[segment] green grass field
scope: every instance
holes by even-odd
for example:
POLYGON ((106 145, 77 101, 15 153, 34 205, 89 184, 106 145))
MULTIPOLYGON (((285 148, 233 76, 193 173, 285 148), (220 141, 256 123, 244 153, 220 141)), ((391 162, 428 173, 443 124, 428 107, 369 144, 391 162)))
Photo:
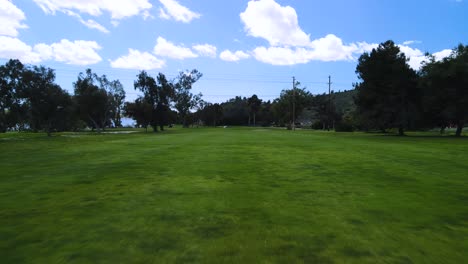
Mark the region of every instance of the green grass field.
POLYGON ((217 129, 171 129, 163 133, 106 134, 66 133, 47 138, 44 134, 10 133, 0 135, 0 254, 2 263, 404 263, 466 263, 468 256, 468 138, 436 137, 401 137, 355 133, 333 133, 271 129, 239 128, 217 129))

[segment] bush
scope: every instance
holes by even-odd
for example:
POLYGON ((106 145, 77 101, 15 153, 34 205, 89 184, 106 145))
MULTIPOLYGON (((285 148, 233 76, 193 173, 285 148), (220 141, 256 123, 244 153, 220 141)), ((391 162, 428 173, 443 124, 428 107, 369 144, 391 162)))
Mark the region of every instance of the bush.
POLYGON ((311 128, 312 129, 316 130, 320 130, 323 129, 323 124, 319 121, 314 121, 316 122, 312 123, 311 128))
POLYGON ((339 122, 335 124, 335 131, 338 132, 353 132, 355 130, 353 125, 351 123, 347 122, 339 122))

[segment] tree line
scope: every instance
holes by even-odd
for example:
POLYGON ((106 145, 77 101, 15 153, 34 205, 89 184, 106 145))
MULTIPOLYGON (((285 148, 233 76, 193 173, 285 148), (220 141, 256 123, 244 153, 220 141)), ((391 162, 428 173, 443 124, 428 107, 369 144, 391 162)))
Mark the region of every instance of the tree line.
POLYGON ((30 66, 24 65, 18 60, 10 60, 0 67, 0 133, 9 130, 19 130, 44 131, 49 135, 55 131, 75 130, 86 127, 99 130, 112 126, 121 126, 121 118, 125 95, 124 88, 118 80, 109 80, 105 75, 99 76, 89 69, 78 75, 77 81, 73 83, 74 95, 70 94, 55 83, 56 74, 53 69, 42 66, 30 66))
POLYGON ((442 134, 448 126, 456 128, 455 136, 460 136, 468 118, 468 47, 461 44, 452 50, 449 56, 439 61, 429 53, 418 71, 411 68, 408 63, 409 59, 393 41, 386 41, 371 51, 360 56, 356 70, 359 82, 354 85, 355 90, 328 94, 313 95, 303 88, 282 90, 280 97, 272 101, 262 101, 255 95, 249 98, 237 97, 220 104, 209 104, 196 113, 196 120, 201 119, 207 124, 250 125, 253 117, 253 125, 278 126, 292 126, 293 120, 298 120, 302 125, 306 123, 314 129, 334 129, 338 131, 351 131, 356 130, 385 132, 395 129, 399 135, 404 135, 406 130, 423 130, 439 128, 442 134))
POLYGON ((138 127, 152 128, 155 132, 175 123, 181 124, 185 127, 194 126, 242 125, 255 126, 284 126, 290 128, 297 126, 305 126, 315 129, 346 131, 360 130, 385 132, 395 128, 401 136, 408 130, 440 128, 442 133, 447 127, 456 127, 456 135, 460 136, 468 116, 468 46, 460 45, 453 49, 451 55, 439 61, 430 54, 417 72, 408 65, 408 59, 393 41, 386 41, 371 51, 360 56, 356 70, 359 82, 354 85, 355 90, 313 95, 297 81, 294 85, 295 89, 284 89, 277 99, 265 101, 254 95, 247 97, 237 96, 222 103, 212 103, 204 101, 201 94, 192 94, 192 87, 203 75, 196 70, 182 72, 174 79, 169 81, 162 72, 154 77, 144 71, 138 73, 133 88, 143 94, 131 102, 125 102, 125 91, 120 81, 108 79, 105 75, 99 76, 90 69, 79 75, 73 84, 74 94, 70 95, 55 83, 55 70, 41 66, 27 66, 16 60, 11 60, 0 67, 0 132, 19 130, 46 131, 49 135, 54 131, 76 130, 86 127, 100 131, 110 127, 122 126, 121 117, 128 117, 134 119, 138 127))
POLYGON ((90 69, 80 73, 73 85, 74 90, 73 96, 55 83, 56 74, 53 69, 42 66, 34 66, 24 65, 18 60, 10 60, 0 67, 0 132, 11 130, 20 131, 24 130, 35 131, 43 131, 50 135, 55 131, 69 131, 87 128, 100 131, 110 127, 122 127, 122 117, 130 117, 135 119, 138 126, 145 127, 151 126, 154 131, 163 130, 165 125, 180 122, 187 128, 191 111, 202 104, 201 94, 192 94, 191 90, 193 85, 203 75, 196 70, 188 72, 181 72, 178 77, 170 81, 161 72, 155 79, 143 70, 137 75, 137 79, 134 83, 134 88, 144 94, 132 102, 125 102, 126 93, 123 86, 119 80, 109 80, 106 75, 99 76, 90 69))
POLYGON ((468 47, 461 44, 452 50, 450 56, 438 61, 434 56, 427 54, 427 61, 423 62, 421 69, 417 72, 408 65, 408 59, 405 55, 393 41, 388 41, 381 44, 369 53, 365 53, 360 57, 356 71, 360 82, 355 84, 356 94, 355 102, 356 106, 354 117, 356 126, 363 130, 378 130, 385 131, 392 128, 398 129, 398 135, 404 135, 404 130, 415 129, 440 128, 442 133, 446 127, 456 127, 456 136, 460 136, 468 117, 468 47))

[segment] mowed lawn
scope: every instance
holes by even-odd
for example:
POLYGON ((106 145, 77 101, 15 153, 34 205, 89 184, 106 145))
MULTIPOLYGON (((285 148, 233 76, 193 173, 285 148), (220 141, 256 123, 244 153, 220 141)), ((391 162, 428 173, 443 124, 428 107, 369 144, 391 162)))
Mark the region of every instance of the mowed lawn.
POLYGON ((247 128, 173 129, 163 133, 106 134, 66 133, 47 138, 44 134, 8 133, 0 136, 0 263, 466 263, 468 256, 468 138, 434 137, 402 137, 357 133, 341 133, 247 128))

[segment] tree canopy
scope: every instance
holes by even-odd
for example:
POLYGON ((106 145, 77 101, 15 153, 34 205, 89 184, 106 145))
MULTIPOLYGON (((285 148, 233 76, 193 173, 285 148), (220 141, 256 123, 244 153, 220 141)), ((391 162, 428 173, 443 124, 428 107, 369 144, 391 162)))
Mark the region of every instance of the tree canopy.
POLYGON ((364 53, 359 59, 356 72, 361 82, 355 85, 357 92, 356 99, 357 111, 363 124, 366 129, 378 129, 383 131, 390 128, 398 128, 400 135, 403 135, 405 129, 409 128, 414 118, 413 114, 416 113, 418 93, 417 86, 417 74, 407 63, 408 59, 400 50, 398 46, 392 41, 386 41, 373 50, 369 53, 364 53))

